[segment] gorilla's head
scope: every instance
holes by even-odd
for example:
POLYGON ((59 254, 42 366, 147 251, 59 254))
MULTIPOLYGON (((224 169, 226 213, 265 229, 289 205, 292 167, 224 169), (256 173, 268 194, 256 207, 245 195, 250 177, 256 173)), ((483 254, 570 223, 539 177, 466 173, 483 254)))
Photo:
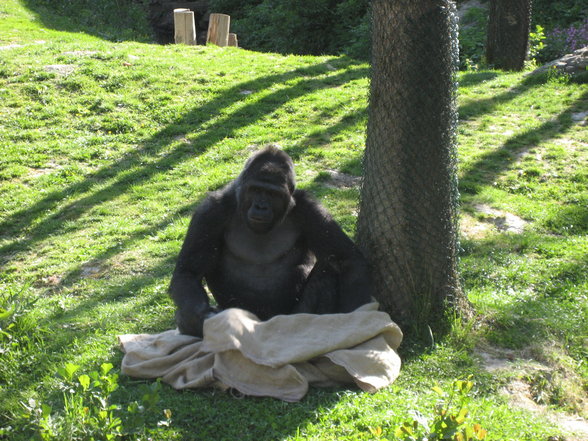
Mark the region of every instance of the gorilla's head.
POLYGON ((270 145, 253 155, 246 163, 244 168, 237 181, 237 199, 239 206, 239 211, 244 218, 249 228, 259 234, 267 233, 283 220, 287 214, 294 206, 294 201, 292 197, 295 187, 295 179, 293 163, 290 157, 277 147, 270 145))

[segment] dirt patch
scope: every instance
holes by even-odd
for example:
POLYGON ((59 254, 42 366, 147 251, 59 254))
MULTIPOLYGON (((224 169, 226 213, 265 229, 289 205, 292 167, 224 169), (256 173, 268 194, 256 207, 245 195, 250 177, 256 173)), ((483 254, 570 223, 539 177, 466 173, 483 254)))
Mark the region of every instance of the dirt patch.
POLYGON ((81 269, 81 277, 86 278, 99 278, 103 276, 107 269, 96 262, 90 262, 83 265, 81 269))
POLYGON ((52 276, 44 277, 42 280, 43 284, 47 286, 56 286, 60 285, 62 281, 62 277, 58 275, 50 275, 52 276))
POLYGON ((11 49, 24 47, 23 45, 17 44, 8 44, 10 45, 0 46, 0 51, 3 50, 9 50, 11 49))
POLYGON ((487 236, 493 228, 491 224, 479 221, 475 218, 465 213, 462 213, 460 221, 460 232, 463 237, 467 239, 481 239, 487 236))
POLYGON ((45 71, 50 73, 54 73, 58 75, 65 76, 70 75, 76 68, 76 67, 72 65, 58 64, 56 65, 48 65, 44 66, 45 71))
POLYGON ((78 50, 74 51, 67 51, 62 53, 65 55, 69 55, 78 57, 85 56, 91 56, 95 55, 99 53, 98 51, 82 50, 78 50))
POLYGON ((500 389, 501 393, 505 395, 514 407, 520 408, 532 413, 538 414, 547 419, 567 434, 565 441, 580 441, 588 439, 588 421, 581 417, 563 412, 555 412, 546 405, 536 401, 537 392, 533 390, 533 386, 530 379, 542 375, 549 377, 555 368, 540 362, 530 357, 530 351, 516 351, 487 346, 476 349, 480 360, 480 364, 486 371, 497 374, 505 374, 511 377, 505 386, 500 389))
POLYGON ((583 126, 587 125, 588 123, 588 111, 584 111, 586 112, 580 112, 571 114, 571 120, 583 126))
POLYGON ((555 425, 568 434, 565 439, 567 441, 584 441, 588 439, 588 422, 579 416, 550 410, 549 407, 535 403, 530 385, 521 379, 510 381, 505 387, 500 391, 507 396, 512 405, 530 412, 542 415, 555 425))
POLYGON ((326 184, 328 187, 335 188, 349 188, 358 187, 361 182, 361 177, 350 175, 333 170, 325 170, 329 175, 329 179, 326 184))
POLYGON ((51 161, 47 163, 45 167, 41 168, 30 168, 29 171, 29 177, 34 178, 35 178, 49 174, 62 168, 60 165, 54 162, 51 161))
POLYGON ((519 234, 523 232, 527 223, 525 220, 511 213, 510 213, 495 209, 485 204, 478 204, 474 206, 477 211, 487 216, 484 220, 493 224, 494 224, 499 231, 508 232, 519 234))
POLYGON ((467 213, 462 213, 460 220, 460 233, 467 239, 482 239, 493 231, 497 230, 501 232, 506 232, 518 234, 523 233, 528 222, 514 214, 495 209, 485 204, 477 204, 473 206, 476 212, 483 214, 484 218, 481 220, 467 213))

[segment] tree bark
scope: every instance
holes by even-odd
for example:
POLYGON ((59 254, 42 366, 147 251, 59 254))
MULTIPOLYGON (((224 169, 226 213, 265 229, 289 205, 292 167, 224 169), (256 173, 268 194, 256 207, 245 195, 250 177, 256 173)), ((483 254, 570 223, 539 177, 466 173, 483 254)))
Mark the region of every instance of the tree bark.
POLYGON ((457 268, 457 214, 458 194, 456 172, 456 126, 457 122, 455 73, 458 59, 457 22, 454 3, 449 0, 373 0, 372 5, 373 22, 372 39, 372 74, 368 115, 367 142, 364 161, 365 175, 362 187, 358 228, 358 243, 372 264, 377 297, 383 309, 402 325, 430 326, 439 329, 448 304, 467 311, 468 304, 460 289, 457 268))
POLYGON ((501 69, 518 71, 523 69, 528 50, 528 43, 531 13, 531 0, 491 0, 487 33, 486 57, 488 63, 496 68, 501 69))

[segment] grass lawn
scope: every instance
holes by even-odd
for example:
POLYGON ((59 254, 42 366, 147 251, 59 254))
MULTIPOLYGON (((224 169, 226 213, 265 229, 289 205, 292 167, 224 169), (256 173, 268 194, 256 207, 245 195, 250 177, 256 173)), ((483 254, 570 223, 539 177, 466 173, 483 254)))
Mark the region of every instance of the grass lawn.
POLYGON ((449 392, 455 380, 471 377, 474 386, 467 396, 468 422, 481 424, 490 440, 583 440, 588 434, 568 424, 574 414, 588 417, 588 166, 587 88, 558 75, 534 80, 525 73, 482 71, 460 73, 459 179, 462 198, 462 284, 479 315, 473 323, 456 322, 449 336, 428 346, 406 343, 400 348, 404 366, 395 385, 372 395, 355 390, 314 389, 301 403, 289 404, 270 399, 242 398, 214 390, 182 392, 121 376, 116 390, 107 389, 114 376, 104 371, 99 385, 84 391, 79 374, 99 371, 102 363, 121 364, 116 335, 126 333, 157 332, 174 327, 174 306, 165 291, 192 211, 207 191, 219 188, 237 175, 249 154, 264 143, 277 142, 294 158, 299 186, 308 189, 328 208, 350 236, 354 234, 359 190, 353 176, 360 176, 365 137, 369 66, 344 57, 306 57, 256 53, 234 48, 161 46, 138 41, 111 42, 50 15, 46 10, 23 6, 33 1, 2 0, 0 10, 0 439, 29 440, 35 431, 48 439, 90 439, 92 429, 104 431, 96 439, 133 431, 126 439, 181 440, 354 440, 397 439, 394 430, 404 422, 432 418, 440 396, 433 386, 449 392), (122 407, 79 423, 92 415, 93 392, 122 407), (341 186, 332 175, 348 177, 341 186))

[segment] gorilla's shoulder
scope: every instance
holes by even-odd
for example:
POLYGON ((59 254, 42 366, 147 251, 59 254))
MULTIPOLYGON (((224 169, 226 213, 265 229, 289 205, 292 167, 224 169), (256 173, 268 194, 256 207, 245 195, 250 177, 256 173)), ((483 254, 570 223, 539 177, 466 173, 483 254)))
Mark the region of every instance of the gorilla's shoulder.
POLYGON ((308 191, 300 189, 296 189, 293 193, 293 196, 297 203, 298 202, 305 202, 312 203, 317 201, 315 199, 308 191))
POLYGON ((197 207, 197 211, 206 212, 211 211, 230 211, 236 209, 237 203, 237 199, 232 185, 228 185, 220 189, 211 191, 210 191, 199 204, 197 207))
POLYGON ((303 222, 315 221, 319 218, 328 218, 329 216, 328 212, 312 194, 307 191, 296 189, 293 194, 293 197, 295 201, 295 206, 293 210, 294 214, 303 222))

